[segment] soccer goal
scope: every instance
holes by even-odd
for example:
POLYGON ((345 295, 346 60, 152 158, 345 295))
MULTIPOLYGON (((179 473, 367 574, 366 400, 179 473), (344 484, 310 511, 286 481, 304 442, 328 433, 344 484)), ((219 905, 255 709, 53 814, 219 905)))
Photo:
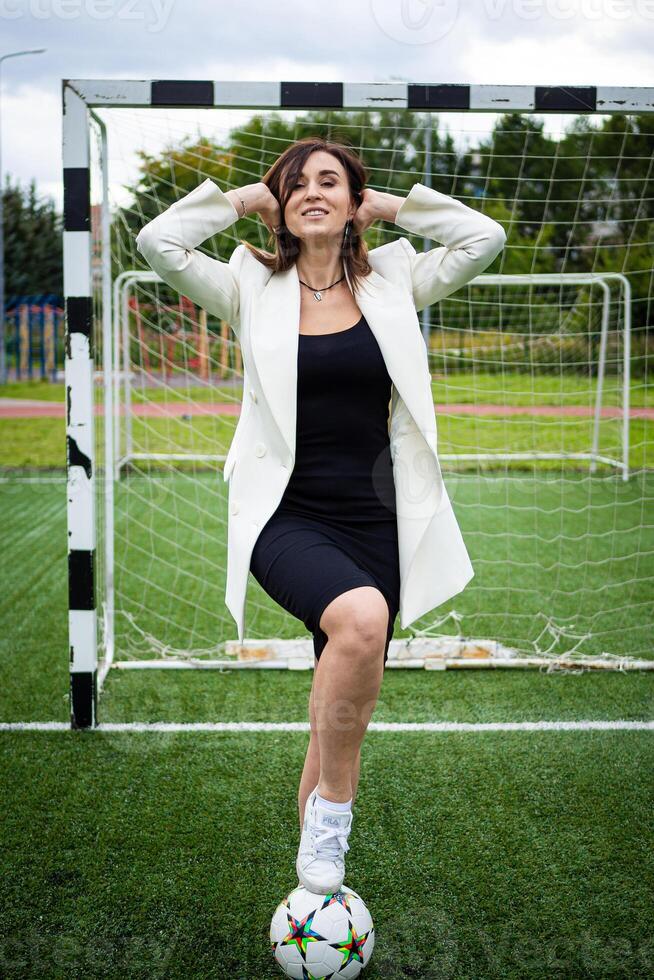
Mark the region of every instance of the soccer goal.
MULTIPOLYGON (((388 667, 649 667, 652 608, 652 400, 647 375, 652 284, 652 132, 654 89, 340 83, 63 80, 64 273, 66 320, 67 477, 71 725, 96 725, 98 693, 110 668, 312 668, 312 637, 250 578, 242 646, 225 602, 227 495, 222 470, 242 402, 242 356, 231 328, 175 292, 147 268, 134 243, 140 227, 209 176, 225 190, 258 180, 289 143, 310 134, 347 142, 361 153, 375 188, 406 195, 416 180, 457 197, 500 221, 508 234, 506 247, 489 272, 420 314, 430 366, 443 474, 477 574, 464 592, 392 640, 388 667)), ((271 247, 263 222, 251 215, 199 247, 225 261, 241 239, 271 247)), ((405 232, 380 221, 365 236, 371 249, 405 232)), ((437 246, 432 240, 415 240, 419 251, 437 246)))

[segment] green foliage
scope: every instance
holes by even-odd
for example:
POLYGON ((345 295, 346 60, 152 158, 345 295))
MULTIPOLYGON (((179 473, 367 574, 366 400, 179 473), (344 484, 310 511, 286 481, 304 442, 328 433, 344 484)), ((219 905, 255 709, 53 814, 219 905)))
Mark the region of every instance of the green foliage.
POLYGON ((499 118, 491 136, 480 144, 481 161, 479 179, 495 211, 492 216, 503 222, 508 238, 502 261, 502 272, 621 272, 628 276, 632 290, 632 327, 649 327, 651 317, 652 271, 652 224, 648 210, 654 191, 651 161, 654 154, 654 120, 650 114, 600 117, 599 122, 586 116, 573 117, 565 134, 558 140, 544 134, 543 122, 514 112, 499 118))
POLYGON ((62 235, 62 223, 52 200, 38 198, 35 178, 25 190, 19 183, 13 184, 8 174, 3 189, 5 276, 5 292, 7 300, 13 296, 51 293, 63 296, 62 235))
MULTIPOLYGON (((507 231, 507 246, 486 272, 531 273, 622 271, 630 278, 633 296, 633 328, 648 326, 652 288, 652 225, 645 203, 654 196, 651 161, 654 150, 654 121, 650 115, 575 117, 559 138, 546 132, 543 120, 514 112, 498 117, 490 135, 462 151, 438 117, 406 110, 336 112, 317 109, 290 119, 277 112, 253 115, 245 125, 231 130, 222 144, 205 137, 193 137, 163 150, 159 157, 140 152, 141 175, 133 190, 133 202, 117 215, 113 225, 115 274, 124 266, 127 255, 131 264, 141 262, 133 241, 141 226, 209 176, 225 188, 259 181, 281 152, 293 141, 314 133, 361 149, 371 187, 406 195, 416 181, 427 182, 441 192, 454 195, 499 221, 507 231), (427 146, 431 154, 431 174, 426 176, 427 146)), ((266 228, 255 216, 240 223, 239 235, 261 248, 273 247, 266 228)), ((365 235, 370 249, 396 237, 398 231, 379 221, 365 235)), ((234 245, 228 236, 220 235, 202 245, 211 253, 227 261, 234 245)), ((425 246, 419 236, 409 236, 418 250, 425 246)))

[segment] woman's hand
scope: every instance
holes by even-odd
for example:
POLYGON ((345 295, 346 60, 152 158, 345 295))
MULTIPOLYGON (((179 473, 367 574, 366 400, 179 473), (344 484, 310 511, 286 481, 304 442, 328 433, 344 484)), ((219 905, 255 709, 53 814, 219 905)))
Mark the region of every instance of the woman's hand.
POLYGON ((255 213, 259 213, 267 227, 272 231, 280 225, 281 219, 279 204, 267 185, 262 182, 256 182, 226 192, 227 197, 237 210, 239 217, 255 213), (243 211, 243 204, 245 208, 245 215, 243 211))
POLYGON ((362 192, 362 201, 355 214, 353 220, 353 231, 360 237, 381 215, 379 207, 379 192, 369 188, 365 188, 362 192))
POLYGON ((259 194, 257 198, 256 209, 264 223, 272 234, 281 227, 281 210, 277 200, 266 184, 259 182, 259 194))
POLYGON ((353 218, 353 229, 358 235, 362 235, 376 220, 381 219, 393 222, 399 208, 403 202, 404 198, 385 192, 379 192, 369 188, 365 188, 362 193, 363 199, 353 218))

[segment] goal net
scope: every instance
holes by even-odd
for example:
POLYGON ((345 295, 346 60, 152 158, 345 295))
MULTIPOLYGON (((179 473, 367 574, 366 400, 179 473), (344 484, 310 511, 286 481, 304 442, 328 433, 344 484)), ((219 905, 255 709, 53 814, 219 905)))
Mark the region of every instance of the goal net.
MULTIPOLYGON (((149 270, 134 241, 143 225, 210 176, 224 191, 259 180, 290 142, 311 134, 346 142, 360 153, 374 188, 405 196, 416 181, 458 198, 502 223, 508 242, 487 273, 419 315, 428 351, 443 474, 476 574, 467 589, 406 630, 396 629, 388 666, 586 661, 619 666, 650 655, 652 616, 652 399, 648 379, 652 282, 653 115, 638 90, 573 111, 579 100, 528 102, 496 113, 480 98, 480 109, 423 105, 405 93, 425 86, 381 85, 401 93, 380 110, 368 85, 365 98, 315 103, 300 82, 296 98, 269 100, 251 82, 233 89, 223 83, 92 82, 66 82, 70 164, 72 133, 85 126, 90 173, 91 325, 95 403, 92 443, 93 528, 84 532, 93 552, 97 653, 102 678, 108 666, 244 664, 291 667, 313 665, 311 638, 302 624, 272 602, 251 575, 245 614, 246 643, 238 650, 235 623, 225 605, 227 497, 221 471, 240 411, 243 380, 241 351, 231 328, 174 291, 149 270), (212 96, 198 96, 182 85, 211 86, 212 96)), ((242 239, 271 249, 267 228, 252 214, 199 247, 224 262, 242 239)), ((364 236, 371 249, 403 234, 421 252, 437 245, 379 221, 364 236)), ((72 322, 67 384, 79 384, 72 322)), ((83 464, 71 456, 69 439, 69 483, 83 464)), ((71 244, 66 256, 71 280, 75 253, 71 244)))

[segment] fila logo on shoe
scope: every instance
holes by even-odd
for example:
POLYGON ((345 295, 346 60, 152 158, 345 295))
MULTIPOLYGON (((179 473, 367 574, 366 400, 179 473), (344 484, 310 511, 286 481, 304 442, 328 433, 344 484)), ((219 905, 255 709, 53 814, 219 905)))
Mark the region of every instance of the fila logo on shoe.
POLYGON ((332 817, 324 814, 323 818, 323 822, 333 826, 341 827, 341 821, 336 817, 332 817))

